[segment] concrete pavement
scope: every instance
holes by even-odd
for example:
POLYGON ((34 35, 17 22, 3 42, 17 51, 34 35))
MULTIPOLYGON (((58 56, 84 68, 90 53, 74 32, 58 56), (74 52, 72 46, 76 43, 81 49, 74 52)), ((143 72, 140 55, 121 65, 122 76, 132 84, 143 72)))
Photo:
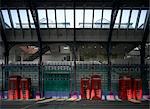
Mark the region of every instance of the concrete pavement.
POLYGON ((1 101, 1 109, 149 109, 149 103, 150 103, 149 101, 145 101, 141 103, 122 102, 116 101, 92 101, 86 100, 74 101, 58 100, 46 99, 46 100, 35 102, 37 101, 1 101))

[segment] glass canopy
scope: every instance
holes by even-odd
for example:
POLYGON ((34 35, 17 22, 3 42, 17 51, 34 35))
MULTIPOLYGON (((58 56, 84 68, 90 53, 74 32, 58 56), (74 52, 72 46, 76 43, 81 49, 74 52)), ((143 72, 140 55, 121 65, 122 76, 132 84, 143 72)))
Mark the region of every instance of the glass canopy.
MULTIPOLYGON (((112 10, 110 9, 75 9, 75 14, 73 9, 37 9, 40 28, 74 28, 75 25, 75 28, 100 28, 109 29, 110 27, 111 18, 112 10)), ((120 9, 118 12, 115 23, 114 27, 115 29, 119 28, 124 29, 134 29, 136 28, 143 29, 147 13, 147 10, 139 10, 131 9, 133 10, 125 9, 120 9)), ((3 19, 4 20, 6 29, 9 28, 17 28, 15 29, 24 28, 35 28, 34 22, 30 11, 29 9, 13 9, 7 10, 9 9, 3 9, 5 10, 1 10, 3 19)))

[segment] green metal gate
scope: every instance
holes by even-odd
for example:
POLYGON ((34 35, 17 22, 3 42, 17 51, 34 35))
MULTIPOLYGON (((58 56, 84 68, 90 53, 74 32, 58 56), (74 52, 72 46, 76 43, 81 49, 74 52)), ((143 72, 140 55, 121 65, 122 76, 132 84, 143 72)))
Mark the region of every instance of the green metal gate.
POLYGON ((45 66, 44 71, 44 96, 47 97, 56 97, 60 98, 65 97, 69 97, 70 91, 71 90, 70 87, 71 84, 69 83, 71 83, 70 78, 71 73, 72 69, 71 71, 71 66, 65 65, 45 65, 44 68, 45 66))

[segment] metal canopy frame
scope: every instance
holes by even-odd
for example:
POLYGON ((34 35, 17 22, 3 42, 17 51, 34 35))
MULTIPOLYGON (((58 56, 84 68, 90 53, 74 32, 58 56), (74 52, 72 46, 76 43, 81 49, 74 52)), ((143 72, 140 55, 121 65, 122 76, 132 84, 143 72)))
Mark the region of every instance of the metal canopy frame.
POLYGON ((66 9, 64 7, 64 12, 65 24, 65 28, 67 28, 66 25, 66 9))
POLYGON ((56 7, 55 9, 55 17, 56 29, 58 28, 57 25, 57 18, 56 11, 56 7))
POLYGON ((93 30, 94 22, 94 10, 96 9, 93 9, 92 18, 92 28, 93 30))
POLYGON ((137 30, 140 17, 141 12, 141 8, 138 13, 138 16, 136 21, 135 30, 137 30))
POLYGON ((33 39, 33 33, 31 27, 31 22, 30 21, 28 9, 26 9, 28 21, 29 25, 29 29, 31 34, 31 38, 33 39))
POLYGON ((103 16, 104 12, 104 8, 102 8, 102 12, 101 23, 101 28, 102 28, 103 16))
POLYGON ((11 25, 13 32, 15 38, 16 38, 16 34, 13 23, 12 17, 10 11, 10 9, 8 9, 8 13, 11 25))
POLYGON ((4 43, 5 49, 8 48, 8 42, 6 37, 5 28, 4 20, 1 12, 0 13, 0 24, 1 30, 0 28, 1 32, 0 30, 1 34, 1 37, 4 43))
POLYGON ((145 23, 144 28, 144 32, 142 40, 142 43, 146 43, 147 39, 148 39, 149 31, 150 19, 149 21, 150 17, 150 10, 148 10, 146 16, 145 22, 144 25, 145 23))
POLYGON ((83 29, 85 25, 85 7, 83 10, 83 29))
MULTIPOLYGON (((73 8, 73 0, 45 0, 44 2, 40 0, 31 0, 32 2, 36 4, 37 7, 61 7, 66 6, 68 8, 73 8)), ((93 7, 101 7, 103 6, 108 7, 112 7, 113 3, 112 4, 112 0, 76 0, 76 7, 79 8, 83 6, 84 5, 85 5, 90 8, 93 7)), ((149 0, 120 0, 121 7, 141 7, 143 6, 149 8, 149 0)), ((3 7, 29 7, 29 6, 25 4, 28 4, 28 0, 2 0, 1 5, 3 7)))
MULTIPOLYGON (((37 51, 37 52, 26 58, 24 61, 33 61, 39 57, 39 51, 37 51)), ((50 47, 46 46, 45 45, 42 49, 42 55, 45 54, 49 49, 50 51, 50 47)))
POLYGON ((123 9, 121 9, 119 21, 118 30, 120 29, 121 21, 122 17, 123 9))
POLYGON ((39 64, 43 63, 42 62, 42 56, 40 55, 42 51, 42 41, 41 36, 39 23, 38 16, 37 9, 36 9, 32 7, 30 8, 32 9, 30 9, 34 22, 37 34, 38 41, 39 45, 39 56, 40 54, 39 64))
POLYGON ((22 23, 20 15, 19 9, 17 9, 17 13, 18 15, 20 28, 22 32, 23 40, 24 38, 24 31, 22 25, 22 23))
POLYGON ((129 29, 131 17, 132 11, 132 7, 130 10, 128 22, 127 31, 129 29))
POLYGON ((49 28, 48 19, 48 12, 47 11, 48 11, 46 7, 45 11, 46 11, 46 18, 47 22, 46 20, 47 28, 49 28))

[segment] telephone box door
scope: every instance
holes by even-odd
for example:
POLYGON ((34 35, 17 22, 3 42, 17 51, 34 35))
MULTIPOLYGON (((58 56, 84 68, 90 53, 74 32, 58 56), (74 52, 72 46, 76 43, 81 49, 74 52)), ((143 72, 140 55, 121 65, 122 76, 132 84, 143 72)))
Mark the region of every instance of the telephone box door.
POLYGON ((20 90, 20 98, 23 99, 29 99, 30 97, 30 79, 26 78, 22 78, 24 79, 21 79, 20 90))
POLYGON ((133 99, 141 100, 142 98, 142 80, 140 79, 134 79, 133 93, 133 99))
POLYGON ((126 81, 126 85, 127 97, 128 100, 132 99, 132 82, 131 78, 128 78, 124 81, 126 81))
POLYGON ((123 100, 128 100, 132 99, 132 82, 131 78, 124 76, 125 77, 121 77, 119 80, 119 98, 121 98, 123 100))
POLYGON ((101 86, 101 79, 99 75, 93 75, 91 78, 91 99, 97 99, 95 100, 101 99, 101 93, 102 95, 101 86))
POLYGON ((11 100, 19 99, 20 98, 19 95, 19 88, 20 78, 22 77, 16 76, 12 76, 8 78, 10 79, 9 80, 8 85, 9 83, 8 88, 8 98, 11 100))
POLYGON ((81 98, 84 99, 90 99, 90 79, 88 78, 81 78, 81 98))

